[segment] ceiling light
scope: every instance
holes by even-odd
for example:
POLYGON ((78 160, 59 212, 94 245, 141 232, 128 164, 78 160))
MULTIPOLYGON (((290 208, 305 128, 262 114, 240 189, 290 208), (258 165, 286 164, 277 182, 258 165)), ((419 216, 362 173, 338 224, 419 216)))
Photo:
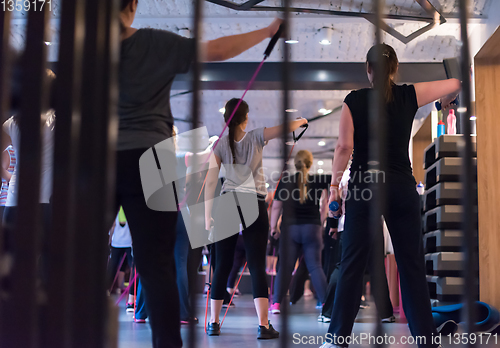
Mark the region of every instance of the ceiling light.
POLYGON ((286 112, 292 113, 297 112, 299 111, 296 109, 286 109, 286 112))
POLYGON ((320 168, 317 170, 318 175, 319 174, 325 173, 324 172, 324 170, 320 168))
POLYGON ((45 45, 49 46, 53 44, 52 43, 48 41, 45 41, 45 45))
POLYGON ((225 108, 223 107, 219 109, 219 112, 223 114, 225 113, 225 108))
POLYGON ((325 163, 324 162, 320 160, 321 161, 316 162, 319 163, 317 164, 321 166, 325 163))
POLYGON ((297 40, 289 39, 291 40, 288 40, 284 41, 288 44, 296 44, 300 42, 297 40))
POLYGON ((322 140, 318 142, 318 146, 325 146, 326 144, 326 142, 322 140))
POLYGON ((467 109, 466 107, 459 107, 458 109, 457 107, 457 112, 460 113, 464 113, 468 110, 467 109))
POLYGON ((472 116, 471 115, 470 120, 474 121, 478 118, 476 116, 472 116))
POLYGON ((331 27, 324 27, 319 30, 319 43, 322 45, 331 45, 332 42, 333 30, 331 27))
POLYGON ((269 186, 269 183, 266 183, 265 186, 267 188, 269 188, 270 184, 269 186))
POLYGON ((319 113, 323 115, 324 115, 328 114, 332 112, 332 109, 330 109, 322 108, 318 110, 319 113))

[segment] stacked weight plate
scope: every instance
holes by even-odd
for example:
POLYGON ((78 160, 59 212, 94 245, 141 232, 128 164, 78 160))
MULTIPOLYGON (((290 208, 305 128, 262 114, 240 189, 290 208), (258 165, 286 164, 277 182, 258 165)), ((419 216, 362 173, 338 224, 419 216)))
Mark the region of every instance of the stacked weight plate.
MULTIPOLYGON (((463 289, 463 278, 461 278, 462 265, 464 255, 461 251, 462 239, 461 223, 464 212, 461 205, 462 191, 462 185, 460 181, 462 170, 462 160, 459 155, 464 138, 460 135, 444 135, 439 137, 430 145, 426 149, 424 155, 425 183, 425 193, 423 197, 423 219, 422 223, 427 275, 427 279, 433 305, 440 305, 459 302, 463 289)), ((476 141, 473 137, 473 149, 476 154, 476 141)))

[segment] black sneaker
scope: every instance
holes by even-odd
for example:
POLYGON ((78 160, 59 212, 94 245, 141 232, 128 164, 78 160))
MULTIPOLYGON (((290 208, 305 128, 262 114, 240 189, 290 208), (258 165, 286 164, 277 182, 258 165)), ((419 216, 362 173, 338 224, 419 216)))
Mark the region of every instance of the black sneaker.
POLYGON ((226 293, 224 297, 223 304, 222 308, 227 308, 229 306, 234 308, 235 306, 235 305, 234 301, 231 301, 231 296, 226 290, 226 293))
POLYGON ((210 336, 219 336, 221 332, 220 329, 220 324, 218 323, 209 323, 207 327, 207 335, 210 336))
POLYGON ((274 339, 279 338, 279 332, 277 332, 269 322, 269 328, 264 327, 266 326, 260 326, 259 324, 257 339, 274 339))

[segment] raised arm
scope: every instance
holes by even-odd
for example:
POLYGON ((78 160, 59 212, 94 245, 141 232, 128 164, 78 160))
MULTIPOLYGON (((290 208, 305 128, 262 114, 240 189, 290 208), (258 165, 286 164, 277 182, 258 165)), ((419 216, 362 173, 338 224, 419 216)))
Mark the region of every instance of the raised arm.
POLYGON ((268 27, 258 30, 243 34, 229 36, 223 37, 204 43, 204 61, 210 62, 217 61, 223 61, 235 57, 268 38, 272 37, 278 30, 282 22, 280 19, 275 19, 268 27))
POLYGON ((213 205, 213 201, 215 190, 217 186, 218 178, 219 173, 221 164, 221 160, 218 156, 214 154, 214 157, 218 167, 211 167, 208 171, 207 176, 207 180, 205 186, 205 226, 206 230, 210 230, 213 225, 212 212, 213 205))
POLYGON ((428 104, 440 99, 443 107, 444 108, 448 107, 451 102, 456 98, 461 89, 461 82, 457 79, 447 79, 438 81, 418 83, 414 85, 416 93, 417 98, 418 106, 421 107, 428 104))
MULTIPOLYGON (((264 129, 264 141, 268 141, 272 139, 280 137, 283 133, 282 129, 283 125, 267 128, 264 129)), ((289 126, 287 133, 290 133, 298 129, 299 127, 308 123, 307 119, 303 118, 302 118, 295 120, 288 123, 288 128, 289 126)))

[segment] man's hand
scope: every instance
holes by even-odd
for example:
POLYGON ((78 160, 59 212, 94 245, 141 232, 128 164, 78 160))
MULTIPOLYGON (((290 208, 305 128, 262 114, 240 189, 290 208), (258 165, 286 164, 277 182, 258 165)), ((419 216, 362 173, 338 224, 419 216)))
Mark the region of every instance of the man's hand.
POLYGON ((280 26, 283 22, 283 20, 278 18, 276 18, 267 28, 269 32, 269 37, 271 38, 276 34, 279 29, 280 26))

